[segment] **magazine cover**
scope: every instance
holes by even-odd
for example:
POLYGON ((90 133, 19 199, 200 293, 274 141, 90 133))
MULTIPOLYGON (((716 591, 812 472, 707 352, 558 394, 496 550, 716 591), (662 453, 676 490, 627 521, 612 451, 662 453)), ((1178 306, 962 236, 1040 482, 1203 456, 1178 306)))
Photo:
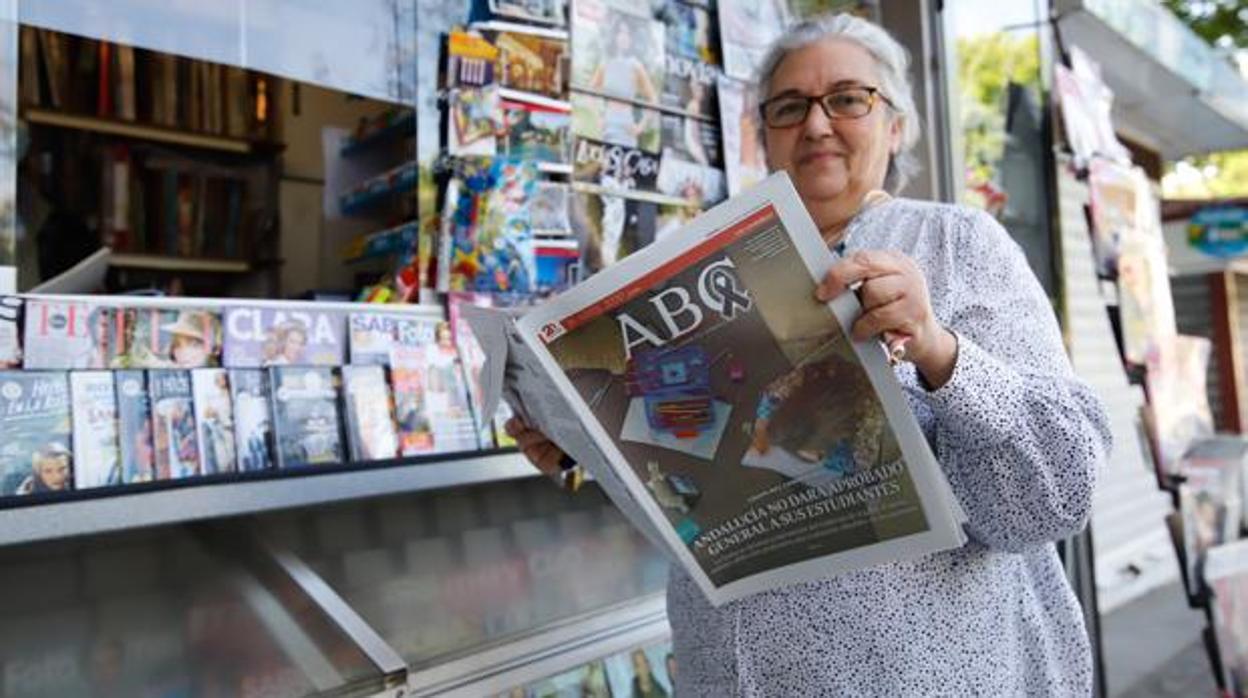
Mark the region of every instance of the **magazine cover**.
POLYGON ((152 481, 155 477, 155 456, 153 442, 151 408, 146 373, 141 370, 121 370, 113 372, 118 408, 118 434, 122 482, 126 484, 152 481))
POLYGON ((1143 194, 1144 175, 1133 166, 1120 164, 1109 160, 1098 158, 1089 163, 1088 183, 1091 202, 1091 226, 1093 246, 1098 274, 1107 277, 1112 276, 1116 271, 1122 243, 1135 235, 1140 222, 1137 218, 1139 211, 1138 197, 1143 194))
POLYGON ((658 192, 683 199, 700 208, 721 202, 727 195, 726 184, 723 171, 688 161, 672 150, 664 149, 656 184, 658 192))
POLYGON ((578 137, 575 141, 573 160, 574 171, 573 180, 597 184, 609 189, 654 191, 659 170, 659 158, 638 148, 634 148, 578 137))
POLYGON ((531 228, 534 235, 551 236, 564 236, 572 234, 569 213, 571 189, 568 184, 563 182, 541 181, 536 184, 533 197, 529 207, 531 228))
POLYGON ((718 44, 712 12, 708 5, 686 2, 682 0, 669 0, 663 4, 662 17, 666 26, 666 49, 669 56, 676 56, 717 65, 719 61, 716 49, 718 44))
POLYGON ((608 657, 604 662, 612 696, 674 696, 674 681, 676 665, 670 642, 661 642, 642 648, 637 648, 608 657))
POLYGON ((659 111, 625 102, 575 92, 571 95, 572 115, 572 131, 573 135, 628 148, 637 148, 656 155, 661 150, 661 115, 659 111))
POLYGON ((61 372, 3 371, 0 375, 0 496, 24 495, 73 489, 73 461, 71 453, 71 428, 70 397, 67 373, 61 372))
POLYGON ((684 160, 697 164, 719 169, 723 168, 723 149, 718 121, 714 123, 694 118, 671 114, 664 114, 661 121, 662 150, 666 152, 670 150, 684 160))
POLYGON ((237 471, 235 444, 234 419, 228 373, 225 369, 195 369, 191 373, 192 390, 196 417, 201 472, 207 475, 233 472, 237 471))
POLYGON ((271 413, 271 398, 267 373, 261 369, 230 369, 229 376, 235 431, 235 447, 237 470, 244 472, 267 470, 274 467, 273 452, 273 437, 271 413))
POLYGON ((205 310, 166 310, 150 308, 128 308, 116 310, 110 334, 116 338, 110 353, 109 364, 112 368, 134 369, 149 368, 177 368, 188 369, 220 365, 222 346, 221 318, 217 313, 205 310))
POLYGON ((722 140, 728 195, 733 196, 767 177, 766 158, 760 134, 757 97, 750 84, 721 75, 718 85, 722 140))
POLYGON ((286 468, 323 464, 338 464, 346 461, 342 442, 338 384, 333 369, 325 367, 274 366, 268 370, 273 399, 273 414, 278 467, 286 468))
POLYGON ((657 210, 655 203, 606 194, 596 194, 585 192, 574 192, 572 196, 571 219, 573 231, 580 243, 582 272, 587 276, 604 269, 654 241, 657 210))
MULTIPOLYGON (((960 512, 877 342, 850 343, 845 329, 859 310, 851 293, 825 305, 813 300, 816 284, 833 260, 784 173, 706 214, 677 234, 648 247, 528 313, 518 323, 518 332, 611 466, 589 471, 610 491, 619 479, 628 491, 612 498, 629 512, 637 505, 664 546, 716 605, 765 589, 961 545, 960 512)), ((570 451, 580 435, 536 421, 570 451)), ((580 463, 599 464, 593 451, 569 453, 580 463)))
POLYGON ((23 305, 23 299, 17 296, 0 296, 0 370, 14 369, 22 367, 21 334, 21 324, 23 305))
POLYGON ((503 135, 501 142, 503 155, 510 158, 550 163, 566 163, 569 159, 569 144, 571 137, 571 110, 546 107, 519 101, 502 101, 503 135))
POLYGON ((552 25, 562 26, 566 24, 566 0, 488 0, 489 9, 494 15, 552 25))
POLYGON ((1248 696, 1248 539, 1213 548, 1209 551, 1206 566, 1207 581, 1212 592, 1211 614, 1218 657, 1221 665, 1224 687, 1229 696, 1248 696))
POLYGON ((693 59, 669 53, 666 58, 666 77, 660 101, 665 107, 678 110, 687 114, 712 119, 717 115, 717 84, 720 73, 715 66, 693 59))
POLYGON ((179 479, 201 475, 201 470, 190 371, 177 369, 148 371, 148 382, 152 414, 153 445, 155 454, 155 480, 179 479))
POLYGON ((785 0, 719 0, 717 4, 720 43, 722 48, 722 60, 724 73, 732 78, 753 82, 756 71, 767 49, 773 41, 781 35, 790 21, 785 0))
POLYGON ((1192 590, 1198 598, 1205 590, 1203 569, 1205 553, 1212 547, 1235 540, 1238 536, 1242 519, 1241 461, 1218 462, 1207 459, 1185 460, 1183 464, 1184 481, 1178 487, 1179 500, 1178 505, 1184 537, 1184 556, 1187 566, 1188 579, 1193 581, 1192 590))
POLYGON ((230 368, 249 368, 286 365, 335 366, 345 362, 345 315, 332 311, 320 311, 305 306, 295 310, 264 308, 229 308, 224 313, 225 333, 224 365, 230 368))
POLYGON ((446 143, 449 154, 453 156, 494 156, 497 151, 497 135, 503 131, 503 115, 497 87, 459 89, 452 91, 448 98, 446 143))
POLYGON ((496 83, 496 67, 499 55, 499 49, 486 39, 476 34, 459 31, 451 31, 447 38, 447 57, 446 88, 482 87, 496 83))
POLYGON ((568 42, 564 39, 519 32, 505 31, 494 34, 493 43, 500 51, 498 63, 502 72, 499 82, 503 87, 562 100, 566 94, 566 63, 568 59, 568 42))
POLYGON ((350 335, 350 355, 352 364, 375 365, 390 365, 391 351, 398 345, 415 346, 433 342, 439 319, 400 313, 361 312, 351 314, 349 319, 350 335))
POLYGON ((448 321, 438 321, 434 327, 433 343, 417 337, 415 341, 403 341, 396 345, 391 356, 392 376, 401 448, 404 456, 428 452, 444 453, 477 450, 479 435, 472 413, 465 376, 448 321), (426 431, 431 441, 424 439, 426 431))
POLYGON ((24 368, 28 370, 47 369, 62 370, 103 368, 107 366, 109 353, 108 336, 113 315, 112 309, 83 303, 69 303, 32 299, 26 305, 24 324, 24 368))
POLYGON ((1128 362, 1138 365, 1146 365, 1148 354, 1154 350, 1161 338, 1177 334, 1174 301, 1171 291, 1166 249, 1161 228, 1161 217, 1156 197, 1152 195, 1146 183, 1142 183, 1136 200, 1137 210, 1137 225, 1133 232, 1121 240, 1117 264, 1120 312, 1124 357, 1128 362))
POLYGON ((463 315, 461 306, 465 304, 481 307, 493 307, 492 295, 459 293, 450 295, 448 299, 449 317, 453 343, 458 352, 461 365, 467 381, 467 390, 472 414, 477 426, 479 448, 486 449, 495 447, 495 421, 498 415, 488 415, 484 413, 484 401, 482 375, 486 359, 484 351, 474 335, 469 324, 463 315))
POLYGON ((1148 359, 1146 376, 1157 466, 1159 470, 1159 481, 1164 482, 1179 473, 1180 460, 1187 449, 1195 440, 1214 435, 1214 425, 1206 391, 1207 369, 1211 346, 1210 340, 1199 336, 1171 335, 1160 340, 1156 351, 1151 353, 1148 359))
POLYGON ((389 385, 387 381, 385 367, 377 365, 355 365, 342 367, 343 390, 345 394, 347 437, 351 461, 364 462, 396 458, 398 454, 398 443, 389 385))
POLYGON ((75 455, 74 481, 76 490, 122 484, 119 449, 117 404, 113 377, 109 371, 74 371, 69 374, 71 404, 72 450, 75 455))
MULTIPOLYGON (((576 0, 573 7, 572 67, 572 87, 630 102, 658 104, 665 73, 665 28, 662 22, 622 11, 604 0, 576 0)), ((617 130, 624 134, 634 129, 631 111, 607 114, 609 131, 617 130)))
POLYGON ((608 687, 608 679, 604 663, 598 660, 574 668, 559 674, 542 679, 512 692, 512 695, 519 695, 525 698, 612 698, 612 696, 660 696, 667 697, 669 693, 653 694, 612 693, 608 687))

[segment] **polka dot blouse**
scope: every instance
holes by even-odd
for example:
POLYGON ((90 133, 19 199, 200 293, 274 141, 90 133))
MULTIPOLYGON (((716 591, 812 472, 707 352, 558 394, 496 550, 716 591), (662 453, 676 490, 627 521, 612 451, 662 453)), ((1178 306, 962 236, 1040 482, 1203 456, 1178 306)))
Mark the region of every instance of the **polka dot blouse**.
POLYGON ((913 410, 969 519, 965 529, 972 541, 962 548, 757 595, 717 608, 711 607, 691 580, 675 570, 668 589, 668 611, 679 668, 677 696, 1087 696, 1092 688, 1091 656, 1080 608, 1065 578, 1053 542, 1080 532, 1089 516, 1096 472, 1111 446, 1107 421, 1098 399, 1071 372, 1052 309, 1017 245, 991 216, 962 207, 896 199, 867 211, 851 226, 846 249, 893 249, 911 256, 925 273, 936 315, 960 340, 953 378, 937 391, 926 391, 910 363, 895 369, 913 410))

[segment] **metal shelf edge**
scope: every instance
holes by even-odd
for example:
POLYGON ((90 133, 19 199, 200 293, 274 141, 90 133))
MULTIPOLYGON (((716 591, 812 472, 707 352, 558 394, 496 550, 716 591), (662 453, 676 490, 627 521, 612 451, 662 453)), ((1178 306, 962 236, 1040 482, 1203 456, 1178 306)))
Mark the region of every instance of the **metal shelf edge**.
POLYGON ((166 524, 179 523, 376 496, 439 489, 537 476, 537 471, 518 453, 501 453, 449 461, 295 476, 247 482, 218 483, 65 502, 52 502, 0 511, 0 546, 95 534, 166 524))

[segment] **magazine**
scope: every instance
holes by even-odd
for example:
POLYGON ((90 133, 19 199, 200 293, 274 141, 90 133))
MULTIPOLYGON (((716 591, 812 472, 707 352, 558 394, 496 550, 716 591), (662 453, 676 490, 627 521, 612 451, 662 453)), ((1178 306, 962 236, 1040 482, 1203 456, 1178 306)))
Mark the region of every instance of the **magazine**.
POLYGON ((350 457, 353 462, 364 462, 396 458, 398 453, 398 443, 391 398, 385 367, 376 365, 353 365, 342 367, 343 390, 345 398, 347 435, 350 457))
POLYGON ((605 661, 606 671, 612 696, 627 696, 668 697, 674 695, 674 681, 676 665, 670 642, 661 642, 642 648, 637 648, 608 657, 605 661))
POLYGON ((482 87, 496 83, 496 66, 499 54, 497 47, 481 36, 460 31, 451 31, 447 39, 447 61, 446 80, 448 88, 471 87, 482 87))
POLYGON ((663 5, 662 13, 666 28, 667 51, 669 55, 715 64, 719 62, 716 49, 717 43, 714 28, 713 14, 709 6, 701 6, 681 0, 667 0, 663 5))
POLYGON ((1147 184, 1143 174, 1132 166, 1097 158, 1089 163, 1088 184, 1091 203, 1091 226, 1093 246, 1098 275, 1109 277, 1116 271, 1120 247, 1123 241, 1135 235, 1135 230, 1138 224, 1137 215, 1139 209, 1137 199, 1143 192, 1141 188, 1147 184))
POLYGON ((117 401, 119 446, 122 484, 150 481, 154 479, 154 454, 150 400, 146 373, 141 370, 121 370, 113 372, 117 401))
POLYGON ((244 307, 226 309, 224 316, 225 334, 224 365, 230 368, 251 368, 286 365, 323 366, 342 365, 345 355, 345 317, 342 313, 310 309, 286 310, 244 307))
POLYGON ((178 369, 148 371, 148 384, 151 405, 155 480, 179 479, 200 475, 201 471, 190 372, 178 369))
POLYGON ((877 342, 850 342, 847 327, 860 310, 852 293, 824 305, 813 300, 815 287, 833 261, 786 175, 781 172, 748 192, 702 215, 684 229, 638 252, 510 323, 507 315, 478 308, 463 308, 491 362, 482 379, 488 407, 503 392, 515 411, 588 470, 635 525, 671 556, 716 605, 754 593, 894 560, 915 558, 963 544, 963 515, 877 342))
POLYGON ((721 134, 718 123, 711 123, 698 119, 671 114, 664 114, 661 120, 661 130, 662 150, 665 152, 670 150, 686 161, 722 170, 723 164, 721 134))
POLYGON ((350 333, 350 358, 353 365, 389 365, 392 351, 397 345, 416 345, 433 342, 439 319, 399 313, 362 312, 351 314, 349 321, 350 333))
POLYGON ((32 299, 26 303, 24 323, 24 369, 29 370, 46 369, 61 370, 105 368, 108 362, 108 336, 113 314, 112 309, 79 302, 66 302, 32 299))
POLYGON ((598 184, 609 189, 654 191, 659 171, 659 158, 638 148, 629 147, 578 137, 575 141, 573 160, 573 180, 598 184))
POLYGON ((1242 520, 1242 462, 1238 460, 1220 461, 1209 459, 1184 459, 1183 466, 1184 481, 1178 487, 1178 507, 1182 522, 1184 557, 1187 567, 1186 574, 1191 583, 1192 596, 1200 597, 1205 589, 1203 570, 1205 553, 1211 548, 1233 540, 1238 537, 1242 520))
POLYGON ((117 406, 113 377, 109 371, 76 371, 69 374, 71 399, 72 447, 76 464, 74 475, 75 489, 85 489, 122 484, 118 438, 117 406))
POLYGON ((217 474, 237 471, 233 408, 227 370, 217 368, 192 370, 191 375, 193 397, 195 408, 201 469, 203 474, 217 474))
POLYGON ((312 465, 342 463, 346 461, 342 443, 338 384, 333 369, 296 366, 274 366, 269 369, 273 405, 272 409, 278 466, 282 469, 312 465))
POLYGON ((1207 582, 1212 592, 1211 614, 1226 696, 1248 696, 1248 539, 1235 542, 1213 548, 1208 553, 1205 570, 1207 582))
MULTIPOLYGON (((612 693, 608 687, 608 677, 601 660, 596 660, 529 684, 522 689, 515 689, 510 695, 520 695, 526 698, 612 698, 612 696, 626 696, 637 695, 630 693, 612 693)), ((504 698, 509 698, 508 694, 503 694, 504 698)), ((669 694, 663 693, 664 698, 669 694)))
POLYGON ((473 417, 477 426, 479 447, 483 449, 493 448, 495 444, 495 425, 498 415, 488 415, 483 412, 483 399, 481 375, 486 359, 484 352, 473 334, 470 326, 461 312, 461 305, 468 304, 483 307, 493 307, 492 297, 487 294, 473 294, 459 293, 450 295, 448 302, 452 340, 457 350, 467 383, 469 400, 473 417))
POLYGON ((727 196, 726 185, 723 171, 688 161, 672 150, 664 149, 656 184, 658 192, 671 196, 682 198, 699 207, 712 205, 720 202, 727 196))
POLYGON ((498 89, 494 87, 453 90, 448 99, 447 133, 446 140, 448 153, 453 156, 494 156, 497 151, 497 135, 503 131, 503 115, 498 89))
POLYGON ((630 103, 577 92, 571 94, 572 116, 572 131, 574 135, 629 148, 638 148, 652 154, 659 154, 661 147, 660 112, 654 109, 635 105, 630 103))
POLYGON ((521 32, 503 31, 494 35, 493 43, 499 50, 500 83, 502 87, 558 99, 564 98, 566 93, 566 78, 565 65, 567 61, 568 45, 566 40, 521 32))
POLYGON ((718 85, 722 140, 728 192, 729 196, 733 196, 763 179, 767 173, 765 152, 761 138, 757 101, 752 85, 721 75, 718 85))
MULTIPOLYGON (((577 0, 573 7, 573 25, 571 69, 572 87, 621 100, 621 105, 628 102, 659 104, 665 73, 665 26, 659 21, 622 11, 611 3, 600 0, 577 0)), ((618 108, 605 115, 607 131, 619 131, 622 138, 636 126, 630 109, 618 108)), ((611 138, 603 138, 612 142, 622 142, 611 138)))
POLYGON ((664 106, 697 116, 712 118, 717 114, 717 81, 720 73, 715 66, 682 56, 673 55, 669 53, 666 59, 667 73, 661 99, 664 106))
POLYGON ((1181 335, 1171 335, 1161 339, 1156 349, 1148 358, 1146 379, 1150 399, 1149 404, 1159 478, 1162 483, 1177 474, 1181 458, 1188 447, 1197 439, 1214 435, 1214 426, 1206 391, 1207 369, 1211 345, 1207 338, 1181 335))
POLYGON ((73 489, 73 460, 71 450, 71 420, 69 387, 67 373, 61 372, 0 371, 0 496, 26 495, 73 489))
POLYGON ((787 6, 785 0, 719 0, 717 7, 724 73, 732 78, 753 82, 756 78, 755 73, 771 43, 782 34, 789 21, 787 6))
POLYGON ((489 0, 488 5, 491 12, 500 16, 559 26, 566 24, 565 8, 566 4, 565 0, 489 0))
POLYGON ((271 399, 267 373, 261 369, 230 369, 229 378, 235 427, 235 447, 237 470, 244 472, 267 470, 274 467, 271 399))
POLYGON ((479 433, 475 425, 465 376, 448 322, 438 321, 432 325, 432 339, 427 335, 415 335, 400 339, 391 352, 392 379, 402 456, 433 452, 442 453, 477 450, 479 433))
POLYGON ((16 296, 0 296, 0 370, 16 369, 22 367, 21 334, 21 323, 23 307, 23 298, 16 296))
POLYGON ((503 155, 510 158, 550 163, 568 163, 569 143, 571 136, 571 115, 569 110, 551 108, 518 101, 503 101, 501 105, 503 124, 503 137, 501 141, 503 155))
POLYGON ((115 310, 115 319, 110 325, 110 336, 115 338, 110 349, 109 366, 113 368, 133 369, 152 368, 179 368, 186 369, 220 366, 222 347, 221 317, 215 312, 194 309, 168 310, 149 308, 128 308, 115 310))
POLYGON ((551 236, 564 236, 572 234, 569 212, 571 190, 567 183, 546 181, 537 182, 529 208, 531 229, 534 235, 551 236))
POLYGON ((581 270, 586 276, 593 274, 655 241, 657 204, 608 194, 597 194, 586 192, 574 192, 572 197, 571 218, 573 231, 580 243, 581 270))

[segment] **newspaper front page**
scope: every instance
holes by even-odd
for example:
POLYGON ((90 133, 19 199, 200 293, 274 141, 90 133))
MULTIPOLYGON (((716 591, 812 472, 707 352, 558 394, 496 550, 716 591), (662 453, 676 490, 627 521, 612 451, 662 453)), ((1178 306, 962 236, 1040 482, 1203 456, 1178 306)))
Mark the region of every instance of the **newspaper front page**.
POLYGON ((846 330, 860 310, 852 293, 825 305, 814 298, 815 287, 833 261, 786 175, 779 174, 511 323, 499 315, 470 317, 491 360, 484 380, 489 398, 504 394, 517 412, 587 468, 627 516, 691 576, 715 605, 765 590, 961 545, 960 511, 877 342, 852 343, 846 330))

